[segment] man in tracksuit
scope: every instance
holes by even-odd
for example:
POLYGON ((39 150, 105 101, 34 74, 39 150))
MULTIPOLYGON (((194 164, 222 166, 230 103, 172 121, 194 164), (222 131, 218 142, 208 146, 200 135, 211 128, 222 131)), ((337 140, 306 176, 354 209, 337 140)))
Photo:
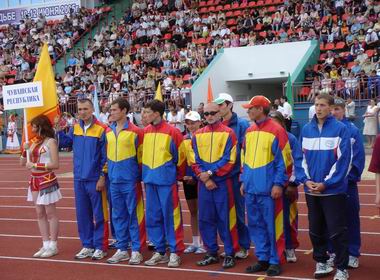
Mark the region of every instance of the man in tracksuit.
MULTIPOLYGON (((283 197, 284 221, 284 230, 286 251, 285 249, 286 262, 293 263, 297 261, 295 250, 299 246, 298 235, 298 187, 299 183, 296 179, 296 170, 302 169, 302 163, 303 155, 297 138, 291 133, 287 132, 292 157, 292 161, 286 166, 286 170, 289 176, 289 180, 286 184, 283 197)), ((274 111, 269 114, 270 117, 281 125, 285 130, 285 119, 280 111, 274 111)))
POLYGON ((74 182, 75 200, 78 228, 79 236, 83 247, 79 253, 75 255, 75 259, 83 259, 89 257, 93 259, 101 259, 106 256, 108 247, 108 214, 107 197, 105 187, 105 179, 102 170, 106 162, 106 148, 105 133, 106 127, 93 116, 94 108, 91 99, 78 99, 78 112, 80 121, 71 129, 67 135, 62 131, 58 132, 59 137, 64 146, 72 146, 73 150, 74 172, 74 182))
POLYGON ((178 267, 181 262, 180 255, 184 250, 184 239, 183 224, 177 182, 183 179, 186 167, 186 151, 183 141, 183 137, 180 131, 163 120, 163 116, 165 109, 165 104, 158 100, 152 100, 146 104, 144 111, 147 122, 151 124, 144 129, 144 136, 142 152, 142 173, 143 179, 146 189, 146 226, 149 239, 154 243, 156 250, 151 259, 145 262, 145 265, 152 266, 161 263, 168 263, 168 267, 178 267), (166 243, 167 241, 171 253, 169 259, 166 253, 166 243))
POLYGON ((145 226, 145 219, 141 181, 141 152, 143 137, 143 131, 128 120, 127 116, 130 106, 127 100, 120 98, 112 102, 110 110, 111 116, 114 121, 106 131, 107 149, 107 166, 110 183, 111 199, 113 207, 112 216, 117 241, 116 246, 117 250, 115 254, 106 261, 109 263, 117 263, 123 261, 129 260, 129 264, 136 265, 140 264, 143 258, 140 250, 145 246, 146 241, 145 226), (127 250, 129 238, 132 242, 132 253, 130 258, 127 250))
POLYGON ((335 118, 343 123, 348 129, 350 134, 352 158, 348 177, 347 200, 348 243, 348 248, 349 256, 348 267, 353 268, 359 268, 359 261, 361 241, 360 232, 360 207, 358 189, 357 183, 359 182, 365 165, 365 152, 361 133, 357 127, 345 117, 345 101, 340 98, 335 98, 332 113, 335 118))
POLYGON ((300 141, 303 152, 303 168, 301 174, 296 175, 305 186, 306 200, 308 208, 309 229, 309 233, 313 248, 313 258, 317 262, 314 276, 317 278, 323 277, 331 273, 333 269, 327 262, 329 258, 327 253, 328 247, 328 239, 332 244, 333 249, 336 254, 335 263, 337 270, 333 280, 344 280, 348 279, 347 265, 349 257, 348 253, 346 205, 347 203, 347 175, 351 159, 351 155, 350 134, 345 124, 336 120, 331 114, 331 107, 334 103, 333 97, 326 94, 322 94, 316 97, 315 102, 316 113, 313 119, 302 129, 300 141))
POLYGON ((290 149, 287 134, 283 127, 268 117, 270 109, 270 102, 265 96, 257 95, 252 98, 248 104, 242 106, 247 109, 250 119, 255 122, 247 130, 243 145, 242 154, 242 195, 244 192, 247 209, 248 225, 251 239, 255 245, 255 250, 258 262, 246 268, 246 273, 253 273, 261 271, 266 271, 267 276, 276 276, 281 273, 280 264, 284 255, 285 243, 283 229, 283 203, 282 198, 284 185, 288 180, 286 169, 292 162, 290 149))
POLYGON ((196 131, 192 138, 192 145, 195 156, 195 163, 192 167, 194 172, 198 178, 199 186, 198 205, 199 203, 199 229, 206 248, 207 252, 203 260, 197 262, 197 266, 205 266, 219 262, 217 254, 219 247, 217 241, 217 232, 224 243, 225 254, 226 253, 223 264, 223 268, 231 268, 235 266, 235 261, 234 256, 239 248, 238 242, 236 218, 236 212, 234 202, 232 181, 227 179, 234 166, 236 159, 236 150, 237 140, 234 131, 220 122, 219 108, 216 103, 210 103, 204 106, 204 114, 207 124, 205 127, 196 131))
POLYGON ((245 223, 245 201, 240 192, 241 183, 240 180, 240 172, 241 168, 240 155, 242 145, 247 128, 250 126, 248 121, 237 116, 237 115, 233 110, 233 100, 232 96, 226 93, 220 93, 218 98, 213 101, 219 105, 219 111, 222 118, 223 124, 227 126, 233 130, 237 138, 237 153, 236 162, 233 169, 229 174, 227 180, 232 181, 235 203, 237 218, 237 227, 239 239, 240 250, 234 256, 239 259, 244 259, 248 257, 248 254, 250 245, 250 241, 248 229, 245 223))

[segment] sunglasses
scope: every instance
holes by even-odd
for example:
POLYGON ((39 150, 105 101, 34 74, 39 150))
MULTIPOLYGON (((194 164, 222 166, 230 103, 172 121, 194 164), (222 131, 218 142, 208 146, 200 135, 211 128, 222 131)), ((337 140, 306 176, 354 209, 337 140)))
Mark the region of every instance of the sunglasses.
POLYGON ((215 111, 209 111, 211 112, 206 112, 202 113, 205 115, 203 116, 209 116, 209 115, 213 116, 217 114, 219 112, 215 111))

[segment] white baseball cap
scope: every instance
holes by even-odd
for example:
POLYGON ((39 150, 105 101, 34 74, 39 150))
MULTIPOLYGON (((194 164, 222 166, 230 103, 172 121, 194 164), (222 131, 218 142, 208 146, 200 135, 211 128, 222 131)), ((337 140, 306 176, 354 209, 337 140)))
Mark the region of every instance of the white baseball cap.
POLYGON ((229 101, 229 102, 233 103, 233 99, 231 95, 227 93, 220 93, 218 96, 213 102, 219 105, 225 102, 225 101, 229 101))
POLYGON ((192 111, 188 112, 185 116, 185 120, 197 121, 201 121, 201 118, 198 112, 195 111, 192 111))

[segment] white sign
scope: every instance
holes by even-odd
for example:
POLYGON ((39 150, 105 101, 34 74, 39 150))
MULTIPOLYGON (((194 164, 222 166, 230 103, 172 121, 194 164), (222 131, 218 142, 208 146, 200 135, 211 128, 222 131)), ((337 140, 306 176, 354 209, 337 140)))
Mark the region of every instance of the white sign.
POLYGON ((39 107, 43 106, 42 84, 41 80, 37 82, 26 83, 4 86, 3 87, 3 101, 5 110, 10 110, 28 108, 35 107, 39 107))

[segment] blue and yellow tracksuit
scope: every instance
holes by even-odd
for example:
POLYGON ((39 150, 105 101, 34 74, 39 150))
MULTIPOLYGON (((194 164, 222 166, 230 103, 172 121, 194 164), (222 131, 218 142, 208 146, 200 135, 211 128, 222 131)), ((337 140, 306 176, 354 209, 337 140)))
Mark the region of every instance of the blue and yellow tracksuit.
MULTIPOLYGON (((284 195, 283 196, 284 222, 284 230, 286 246, 286 249, 294 249, 298 248, 299 244, 298 237, 298 208, 297 204, 298 200, 298 188, 295 195, 291 197, 284 195)), ((296 188, 299 184, 296 179, 295 172, 296 174, 296 169, 298 170, 302 169, 302 151, 299 143, 297 139, 294 135, 287 131, 291 152, 292 158, 292 162, 288 162, 289 166, 287 166, 287 172, 290 176, 289 181, 285 186, 291 185, 296 188)))
POLYGON ((247 130, 242 152, 242 167, 243 169, 241 177, 244 188, 248 220, 248 226, 251 238, 255 245, 256 249, 256 255, 259 261, 269 261, 270 264, 278 264, 282 261, 285 244, 283 229, 283 215, 282 198, 274 200, 271 196, 271 192, 274 185, 283 187, 288 179, 286 172, 286 166, 290 165, 292 160, 290 148, 286 131, 277 123, 271 119, 267 118, 265 120, 255 123, 247 130))
POLYGON ((72 127, 67 135, 62 131, 58 133, 61 141, 67 146, 72 146, 73 150, 74 174, 74 181, 75 199, 78 229, 79 234, 83 247, 104 250, 108 249, 108 237, 109 233, 108 222, 108 210, 106 190, 100 192, 96 191, 96 185, 101 175, 103 175, 102 169, 106 161, 106 148, 105 133, 106 127, 93 116, 93 121, 90 127, 85 131, 84 126, 84 122, 80 121, 72 127))
POLYGON ((192 135, 188 134, 184 137, 184 141, 183 141, 186 153, 186 165, 185 176, 193 177, 193 179, 198 180, 193 170, 192 171, 192 166, 195 162, 195 156, 194 151, 192 147, 192 135))
POLYGON ((115 228, 116 240, 117 240, 116 247, 122 251, 126 251, 128 246, 129 236, 132 242, 132 251, 141 251, 141 248, 145 246, 146 241, 145 222, 144 207, 140 172, 141 160, 141 153, 143 137, 143 131, 128 120, 121 131, 117 135, 116 128, 116 124, 112 124, 106 131, 107 149, 107 166, 110 183, 112 206, 112 220, 115 228))
POLYGON ((250 246, 250 241, 249 232, 245 222, 245 200, 240 191, 241 184, 240 180, 241 162, 240 156, 242 144, 244 140, 245 133, 249 126, 250 126, 248 121, 244 119, 238 117, 236 113, 233 112, 230 121, 224 121, 223 124, 227 126, 233 130, 237 138, 237 153, 236 162, 234 167, 229 176, 228 180, 232 181, 235 203, 236 212, 237 216, 237 227, 239 239, 239 244, 241 248, 248 250, 250 246))
POLYGON ((142 152, 142 173, 143 179, 146 189, 146 225, 149 238, 156 247, 157 252, 162 253, 166 252, 166 241, 172 253, 182 253, 184 249, 184 240, 183 223, 177 181, 182 180, 185 173, 186 158, 186 154, 182 135, 180 131, 163 120, 159 124, 147 126, 144 130, 144 136, 142 152))
POLYGON ((236 158, 236 148, 237 142, 235 134, 233 130, 219 122, 197 130, 192 139, 192 144, 195 155, 195 163, 192 168, 198 177, 202 172, 212 171, 213 174, 210 179, 214 181, 218 188, 212 190, 208 190, 203 182, 199 181, 199 192, 198 196, 199 214, 199 225, 200 233, 209 254, 215 255, 218 251, 217 232, 218 232, 224 244, 224 248, 227 256, 234 256, 234 253, 239 249, 235 206, 232 181, 227 179, 235 164, 236 158))

